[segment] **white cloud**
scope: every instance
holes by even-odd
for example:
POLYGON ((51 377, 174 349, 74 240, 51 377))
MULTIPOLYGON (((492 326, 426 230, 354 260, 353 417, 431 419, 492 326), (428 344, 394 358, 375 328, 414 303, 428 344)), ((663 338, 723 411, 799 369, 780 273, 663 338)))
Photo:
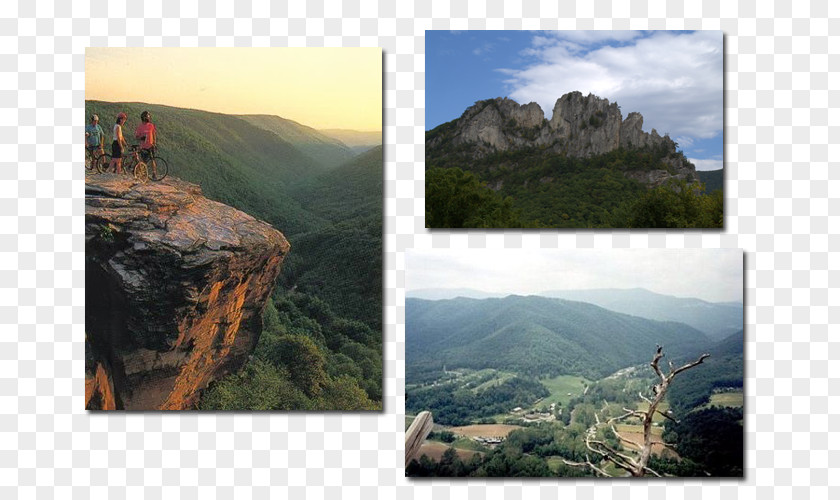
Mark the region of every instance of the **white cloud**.
POLYGON ((719 159, 704 159, 688 158, 689 161, 695 165, 697 171, 703 171, 718 170, 723 168, 723 161, 719 159))
POLYGON ((642 36, 645 32, 624 30, 574 30, 572 31, 554 31, 544 32, 540 42, 544 42, 551 39, 568 41, 573 42, 581 46, 586 46, 606 42, 626 42, 642 36))
POLYGON ((498 250, 476 249, 414 250, 407 251, 405 282, 407 290, 435 288, 468 288, 508 294, 536 294, 547 290, 607 288, 644 288, 659 293, 683 297, 695 297, 710 301, 743 301, 743 253, 736 249, 653 249, 565 250, 541 249, 498 250))
POLYGON ((509 73, 510 97, 521 103, 537 102, 549 118, 557 98, 575 89, 585 94, 592 93, 619 103, 624 116, 634 110, 644 115, 646 131, 655 127, 660 134, 698 138, 711 138, 721 133, 723 125, 723 58, 722 33, 718 31, 699 31, 692 33, 666 32, 644 32, 579 31, 575 32, 557 32, 550 36, 544 33, 534 37, 532 47, 522 53, 536 58, 536 62, 520 70, 509 73), (615 45, 597 45, 609 41, 621 42, 615 45))

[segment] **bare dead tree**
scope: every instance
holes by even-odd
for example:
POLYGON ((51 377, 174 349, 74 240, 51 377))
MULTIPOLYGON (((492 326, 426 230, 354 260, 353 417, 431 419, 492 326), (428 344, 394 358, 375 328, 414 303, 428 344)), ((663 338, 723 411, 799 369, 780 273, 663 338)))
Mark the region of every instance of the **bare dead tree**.
MULTIPOLYGON (((648 474, 660 477, 659 473, 649 468, 648 464, 654 444, 659 444, 673 449, 673 445, 659 441, 654 442, 652 432, 653 417, 657 413, 669 419, 674 420, 671 416, 658 410, 659 405, 665 397, 667 391, 673 380, 677 375, 702 363, 711 354, 703 354, 697 360, 676 368, 669 360, 669 371, 666 375, 658 365, 663 356, 661 345, 657 345, 657 350, 650 364, 660 381, 652 386, 653 395, 652 399, 639 392, 640 398, 649 404, 646 411, 623 408, 626 413, 610 419, 603 423, 598 422, 587 430, 585 440, 586 446, 596 457, 600 457, 599 462, 606 461, 612 462, 617 467, 629 472, 631 476, 642 477, 648 474), (642 420, 644 440, 644 444, 639 444, 621 435, 614 426, 614 422, 630 417, 637 417, 642 420), (617 450, 604 441, 597 439, 597 429, 603 426, 608 426, 621 443, 625 443, 636 450, 638 454, 632 454, 617 450)), ((596 466, 587 455, 587 462, 574 462, 563 460, 567 465, 586 466, 590 468, 597 474, 606 476, 604 469, 596 466)))

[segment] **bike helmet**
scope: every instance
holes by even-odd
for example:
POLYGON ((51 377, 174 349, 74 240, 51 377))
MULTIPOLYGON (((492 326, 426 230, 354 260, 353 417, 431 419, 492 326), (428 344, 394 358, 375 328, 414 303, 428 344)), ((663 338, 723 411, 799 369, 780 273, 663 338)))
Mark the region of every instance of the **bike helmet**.
POLYGON ((126 113, 122 112, 119 112, 117 116, 117 120, 123 119, 127 119, 127 117, 126 113))
POLYGON ((146 122, 150 120, 150 116, 151 116, 149 111, 143 111, 140 116, 141 120, 141 121, 146 122))

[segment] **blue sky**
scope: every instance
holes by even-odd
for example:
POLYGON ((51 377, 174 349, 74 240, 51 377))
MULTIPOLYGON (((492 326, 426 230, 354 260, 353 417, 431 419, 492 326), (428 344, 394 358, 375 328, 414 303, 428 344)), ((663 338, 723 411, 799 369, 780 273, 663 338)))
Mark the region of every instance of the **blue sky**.
POLYGON ((623 116, 634 110, 643 114, 645 132, 655 128, 662 135, 668 132, 699 170, 714 170, 723 167, 723 36, 721 31, 542 31, 440 31, 426 30, 426 130, 457 118, 476 101, 496 97, 509 97, 522 104, 537 102, 550 120, 555 99, 573 90, 594 94, 619 103, 623 116))

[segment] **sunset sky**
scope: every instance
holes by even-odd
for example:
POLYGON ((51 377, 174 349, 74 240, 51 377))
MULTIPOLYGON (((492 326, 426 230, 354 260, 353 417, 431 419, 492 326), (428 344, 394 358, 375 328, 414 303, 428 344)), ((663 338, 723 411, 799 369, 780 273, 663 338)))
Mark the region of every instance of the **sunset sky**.
POLYGON ((270 114, 293 120, 317 129, 338 128, 365 131, 380 131, 382 118, 382 54, 380 48, 87 48, 85 61, 86 99, 109 101, 142 102, 232 114, 270 114))

